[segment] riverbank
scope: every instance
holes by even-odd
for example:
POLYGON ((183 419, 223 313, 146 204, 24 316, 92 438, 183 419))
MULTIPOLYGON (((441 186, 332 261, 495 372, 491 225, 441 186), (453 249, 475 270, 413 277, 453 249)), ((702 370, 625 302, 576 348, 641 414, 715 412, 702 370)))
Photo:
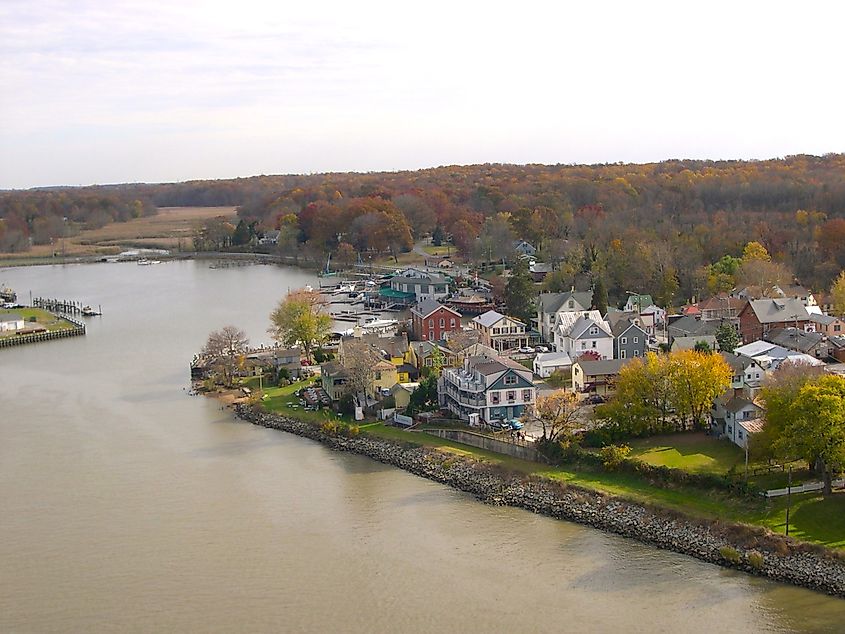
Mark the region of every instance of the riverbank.
POLYGON ((316 425, 285 416, 266 413, 241 404, 235 406, 235 412, 242 419, 257 425, 288 432, 317 441, 335 450, 357 453, 469 493, 490 504, 513 506, 551 517, 575 522, 624 536, 665 549, 692 556, 700 560, 845 598, 845 560, 830 549, 798 542, 756 527, 692 518, 671 510, 637 504, 622 498, 517 472, 411 443, 370 436, 365 431, 355 437, 337 436, 326 433, 316 425))

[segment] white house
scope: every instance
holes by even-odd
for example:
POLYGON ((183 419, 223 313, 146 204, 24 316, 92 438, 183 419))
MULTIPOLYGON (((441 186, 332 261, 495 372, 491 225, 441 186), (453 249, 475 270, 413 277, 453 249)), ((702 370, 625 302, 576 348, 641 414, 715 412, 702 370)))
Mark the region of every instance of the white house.
POLYGON ((595 357, 595 360, 614 359, 613 335, 608 324, 598 315, 598 311, 588 311, 588 315, 580 315, 567 327, 568 318, 559 325, 555 332, 555 348, 557 352, 565 352, 574 360, 587 353, 595 357))
POLYGON ((572 361, 568 354, 564 352, 553 352, 537 354, 533 361, 533 368, 534 374, 542 378, 547 378, 556 371, 569 373, 572 365, 572 361))
POLYGON ((7 313, 5 314, 0 314, 0 332, 10 332, 24 329, 25 325, 24 319, 20 314, 14 313, 7 313))
POLYGON ((715 400, 711 412, 711 428, 718 434, 727 438, 744 449, 748 443, 749 433, 753 434, 762 429, 762 424, 759 420, 763 410, 753 402, 741 396, 731 396, 727 399, 721 397, 715 400))
POLYGON ((589 310, 592 304, 592 291, 585 291, 581 292, 573 290, 565 293, 544 293, 539 295, 537 303, 537 313, 538 329, 544 342, 553 343, 554 337, 553 332, 557 323, 557 315, 567 313, 582 313, 589 310))
POLYGON ((500 352, 511 349, 528 346, 529 337, 526 331, 526 324, 518 320, 491 310, 474 318, 470 323, 471 327, 480 332, 482 343, 500 352))

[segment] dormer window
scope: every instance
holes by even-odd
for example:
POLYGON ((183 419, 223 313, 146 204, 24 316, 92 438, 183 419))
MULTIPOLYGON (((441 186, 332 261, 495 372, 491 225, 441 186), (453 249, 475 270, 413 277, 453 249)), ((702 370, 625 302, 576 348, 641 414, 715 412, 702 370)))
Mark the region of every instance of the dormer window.
POLYGON ((597 335, 598 333, 598 328, 594 326, 593 328, 592 326, 589 332, 592 335, 597 335))
POLYGON ((571 298, 568 302, 568 306, 570 309, 574 308, 574 300, 572 299, 571 298))

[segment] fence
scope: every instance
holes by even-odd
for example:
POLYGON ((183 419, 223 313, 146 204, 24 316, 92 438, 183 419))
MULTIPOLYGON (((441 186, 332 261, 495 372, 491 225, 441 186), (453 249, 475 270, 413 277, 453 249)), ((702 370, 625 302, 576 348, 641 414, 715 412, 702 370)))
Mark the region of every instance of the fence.
POLYGON ((442 429, 426 429, 425 432, 445 439, 525 460, 538 461, 539 457, 536 449, 525 444, 510 442, 474 432, 462 430, 442 429))
MULTIPOLYGON (((814 482, 796 486, 792 486, 791 488, 774 489, 766 491, 762 494, 766 497, 777 497, 789 494, 790 490, 792 494, 798 494, 802 493, 822 490, 824 486, 822 482, 814 482)), ((834 488, 840 488, 845 487, 845 479, 831 481, 834 488)))

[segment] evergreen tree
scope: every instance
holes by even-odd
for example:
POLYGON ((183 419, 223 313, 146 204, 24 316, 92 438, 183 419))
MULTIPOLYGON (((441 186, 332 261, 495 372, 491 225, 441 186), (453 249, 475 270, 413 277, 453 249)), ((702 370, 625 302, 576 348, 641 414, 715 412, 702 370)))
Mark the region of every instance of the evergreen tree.
POLYGON ((445 234, 443 228, 438 224, 433 231, 431 239, 434 246, 441 246, 445 238, 445 234))
POLYGON ((723 323, 714 334, 720 350, 727 353, 732 353, 739 344, 740 342, 739 336, 734 327, 729 323, 723 323))
POLYGON ((234 232, 232 239, 232 244, 236 246, 241 246, 249 243, 250 239, 250 226, 241 218, 234 232))
POLYGON ((606 316, 608 309, 608 295, 606 286, 602 277, 599 277, 595 282, 593 290, 593 299, 592 308, 599 311, 602 316, 606 316))
POLYGON ((511 276, 507 283, 505 291, 505 298, 508 314, 525 322, 530 327, 532 317, 535 313, 534 301, 537 294, 526 263, 523 259, 517 259, 511 271, 511 276))

